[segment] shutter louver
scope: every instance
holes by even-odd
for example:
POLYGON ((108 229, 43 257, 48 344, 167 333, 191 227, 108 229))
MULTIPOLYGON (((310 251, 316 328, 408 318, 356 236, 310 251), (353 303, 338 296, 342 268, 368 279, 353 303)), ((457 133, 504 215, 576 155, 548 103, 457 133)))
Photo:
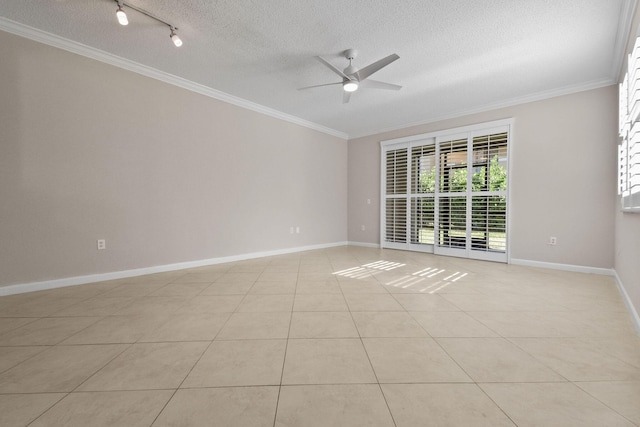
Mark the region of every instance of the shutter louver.
POLYGON ((387 174, 386 175, 386 195, 406 194, 407 190, 407 149, 400 149, 398 150, 392 150, 387 152, 386 157, 387 174))
POLYGON ((626 167, 626 171, 627 182, 625 192, 623 193, 625 208, 636 210, 640 209, 640 122, 635 122, 631 130, 629 138, 627 142, 626 158, 627 160, 626 167))
POLYGON ((402 198, 391 198, 386 200, 386 227, 385 225, 386 232, 385 241, 390 242, 402 243, 406 242, 407 224, 406 215, 407 217, 406 199, 402 198))
POLYGON ((472 199, 472 223, 471 236, 472 240, 471 244, 473 250, 506 252, 506 198, 503 196, 474 196, 472 199))
POLYGON ((412 197, 411 202, 411 243, 416 244, 427 244, 434 245, 435 214, 434 210, 435 204, 435 197, 412 197))
POLYGON ((467 139, 459 139, 461 140, 449 141, 440 143, 440 193, 465 192, 467 187, 467 172, 466 168, 467 162, 467 139))
POLYGON ((626 137, 621 141, 619 146, 618 165, 618 194, 624 198, 629 194, 627 192, 628 178, 627 168, 628 156, 628 141, 626 137))
POLYGON ((466 216, 466 197, 441 197, 439 206, 438 229, 439 233, 437 246, 449 248, 466 248, 466 216))
POLYGON ((640 113, 640 38, 637 39, 632 52, 629 56, 628 64, 629 68, 628 81, 628 102, 627 109, 629 116, 629 121, 632 123, 637 120, 640 113))
POLYGON ((626 138, 629 131, 629 112, 628 110, 629 102, 628 93, 629 95, 628 80, 628 74, 625 74, 623 81, 619 87, 619 135, 624 138, 626 138))

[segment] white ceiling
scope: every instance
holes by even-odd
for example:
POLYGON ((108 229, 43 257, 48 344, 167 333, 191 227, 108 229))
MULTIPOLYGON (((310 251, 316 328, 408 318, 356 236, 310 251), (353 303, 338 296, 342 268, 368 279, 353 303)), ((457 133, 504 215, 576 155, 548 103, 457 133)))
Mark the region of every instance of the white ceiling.
POLYGON ((351 138, 488 109, 616 83, 635 0, 287 0, 124 0, 178 27, 184 46, 176 49, 170 42, 168 28, 127 8, 130 23, 126 28, 117 24, 115 0, 0 0, 0 29, 14 31, 25 26, 95 49, 200 85, 239 103, 278 112, 319 125, 351 138), (299 87, 339 81, 336 75, 313 58, 321 54, 342 70, 349 63, 339 54, 350 47, 360 51, 355 63, 359 68, 395 52, 401 57, 371 78, 404 86, 400 92, 360 88, 347 104, 343 104, 340 85, 299 91, 299 87))

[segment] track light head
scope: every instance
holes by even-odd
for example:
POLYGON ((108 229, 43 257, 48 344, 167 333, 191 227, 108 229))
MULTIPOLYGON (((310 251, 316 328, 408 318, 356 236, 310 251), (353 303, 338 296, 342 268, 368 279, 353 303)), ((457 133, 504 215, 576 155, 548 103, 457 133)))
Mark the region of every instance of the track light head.
POLYGON ((176 33, 175 30, 177 30, 173 27, 171 27, 171 32, 170 37, 176 47, 178 47, 182 46, 183 42, 182 41, 176 33))
POLYGON ((122 8, 122 7, 119 2, 118 4, 118 8, 116 14, 119 23, 124 26, 128 25, 128 19, 126 14, 122 8))

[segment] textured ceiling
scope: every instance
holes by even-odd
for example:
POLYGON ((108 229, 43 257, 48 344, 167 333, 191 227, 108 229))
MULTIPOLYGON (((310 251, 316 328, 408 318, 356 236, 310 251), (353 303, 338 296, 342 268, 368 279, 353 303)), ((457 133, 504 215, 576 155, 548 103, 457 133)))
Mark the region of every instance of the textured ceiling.
POLYGON ((156 69, 246 101, 328 128, 351 138, 495 107, 616 83, 635 0, 348 0, 268 0, 125 0, 178 27, 184 46, 176 49, 170 42, 168 28, 127 8, 130 24, 126 28, 117 24, 115 0, 0 0, 0 24, 21 24, 156 69), (404 86, 399 92, 360 88, 347 104, 343 104, 340 85, 297 91, 299 87, 339 81, 336 75, 313 58, 321 54, 342 70, 349 63, 339 54, 350 47, 360 51, 354 64, 360 68, 394 52, 401 58, 371 77, 404 86))

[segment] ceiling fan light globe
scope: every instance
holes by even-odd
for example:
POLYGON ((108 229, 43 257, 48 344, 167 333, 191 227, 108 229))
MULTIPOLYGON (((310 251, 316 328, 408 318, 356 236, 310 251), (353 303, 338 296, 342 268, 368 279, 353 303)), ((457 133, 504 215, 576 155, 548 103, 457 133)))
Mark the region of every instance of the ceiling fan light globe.
POLYGON ((359 85, 357 81, 347 81, 343 83, 343 90, 347 92, 353 92, 357 90, 359 85))

